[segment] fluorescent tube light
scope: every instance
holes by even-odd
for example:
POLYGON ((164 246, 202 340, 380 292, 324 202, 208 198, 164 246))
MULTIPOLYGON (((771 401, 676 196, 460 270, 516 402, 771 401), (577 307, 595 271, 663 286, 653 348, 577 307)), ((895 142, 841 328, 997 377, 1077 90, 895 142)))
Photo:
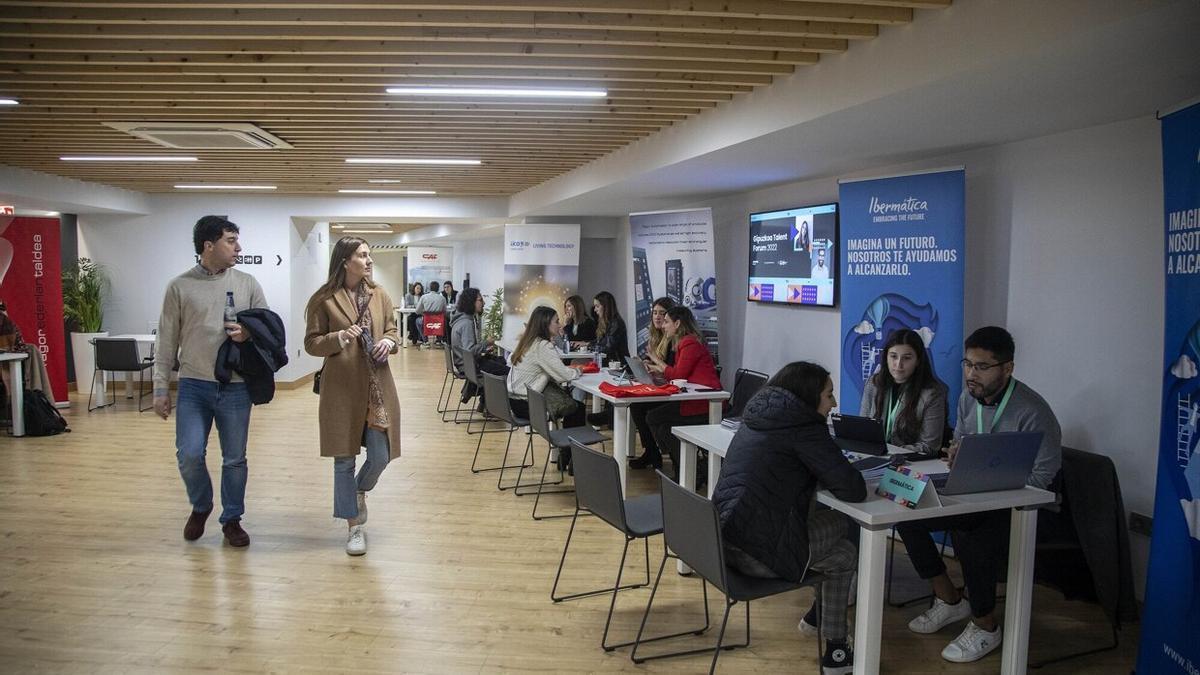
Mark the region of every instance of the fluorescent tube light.
POLYGON ((584 98, 601 98, 607 96, 606 90, 598 89, 555 89, 509 88, 460 87, 438 87, 402 86, 386 88, 386 93, 397 95, 434 95, 457 96, 514 97, 584 98))
POLYGON ((190 162, 199 161, 197 157, 185 156, 61 156, 60 161, 84 161, 107 162, 190 162))
POLYGON ((480 165, 482 160, 474 159, 449 159, 427 158, 348 158, 344 161, 349 164, 404 164, 427 165, 480 165))
POLYGON ((14 106, 19 105, 19 101, 15 99, 7 98, 0 98, 0 106, 14 106))
POLYGON ((338 192, 348 194, 388 194, 411 195, 432 195, 437 194, 436 191, 426 190, 396 190, 374 189, 339 189, 338 192))
POLYGON ((215 185, 193 184, 178 184, 173 187, 177 189, 217 190, 274 190, 278 188, 273 185, 215 185))
POLYGON ((370 179, 366 182, 373 184, 388 184, 401 183, 402 181, 398 179, 370 179))
POLYGON ((390 228, 387 230, 350 230, 348 229, 340 230, 341 233, 346 234, 392 234, 390 228))

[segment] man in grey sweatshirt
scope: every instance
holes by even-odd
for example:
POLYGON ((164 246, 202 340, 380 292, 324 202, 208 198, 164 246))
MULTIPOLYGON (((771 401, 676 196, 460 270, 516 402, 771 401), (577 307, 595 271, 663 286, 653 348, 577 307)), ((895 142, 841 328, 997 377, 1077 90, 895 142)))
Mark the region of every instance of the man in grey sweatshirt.
MULTIPOLYGON (((920 577, 930 581, 936 598, 932 607, 909 622, 910 631, 930 635, 951 623, 971 618, 962 633, 942 650, 943 659, 953 662, 970 662, 982 658, 999 646, 1002 638, 1000 623, 994 614, 999 568, 1006 557, 1010 520, 1008 509, 900 524, 896 527, 920 577), (965 599, 951 580, 930 534, 934 531, 949 531, 961 565, 969 599, 965 599)), ((952 463, 960 441, 964 435, 1011 431, 1043 432, 1043 440, 1026 485, 1055 491, 1061 463, 1061 428, 1050 406, 1036 391, 1013 377, 1015 346, 1012 336, 1003 328, 992 326, 977 329, 964 343, 965 358, 962 363, 966 386, 958 401, 954 440, 948 452, 952 463)))
POLYGON ((245 383, 235 373, 228 384, 218 383, 214 374, 218 350, 227 337, 238 343, 249 339, 248 330, 232 319, 239 310, 267 307, 262 288, 253 276, 233 269, 241 251, 238 226, 221 216, 204 216, 194 226, 193 241, 200 263, 167 284, 156 342, 154 374, 154 410, 166 421, 172 409, 169 381, 177 361, 179 366, 178 400, 176 407, 176 441, 178 466, 193 510, 184 528, 184 539, 191 541, 202 537, 207 519, 213 508, 213 490, 206 464, 206 446, 211 427, 216 424, 222 451, 221 501, 224 509, 219 519, 227 543, 238 548, 249 545, 249 537, 239 523, 244 513, 244 500, 247 478, 246 449, 251 402, 245 383))

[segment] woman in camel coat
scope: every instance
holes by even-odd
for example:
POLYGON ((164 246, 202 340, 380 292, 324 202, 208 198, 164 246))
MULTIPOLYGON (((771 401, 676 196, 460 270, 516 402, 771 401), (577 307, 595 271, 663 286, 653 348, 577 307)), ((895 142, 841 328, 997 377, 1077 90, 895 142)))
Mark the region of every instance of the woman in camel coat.
POLYGON ((306 353, 325 358, 321 374, 319 411, 320 455, 334 458, 334 517, 346 519, 349 529, 346 551, 352 556, 366 553, 366 493, 373 488, 387 463, 400 455, 400 409, 396 390, 387 360, 389 355, 396 353, 399 340, 393 304, 387 292, 371 280, 372 264, 369 246, 361 238, 345 236, 333 247, 328 280, 310 299, 306 309, 307 326, 304 342, 306 353), (364 445, 368 454, 356 477, 354 473, 357 456, 364 445))

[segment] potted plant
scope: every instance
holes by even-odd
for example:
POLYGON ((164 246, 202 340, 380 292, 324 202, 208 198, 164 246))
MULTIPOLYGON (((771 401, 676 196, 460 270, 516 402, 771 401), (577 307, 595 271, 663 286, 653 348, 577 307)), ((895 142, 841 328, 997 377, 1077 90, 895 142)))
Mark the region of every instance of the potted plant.
POLYGON ((91 339, 107 336, 107 332, 101 330, 103 319, 103 300, 109 289, 110 282, 107 273, 101 265, 87 258, 79 258, 75 266, 64 269, 62 283, 64 315, 72 327, 71 342, 77 392, 90 392, 93 386, 94 362, 94 352, 91 339))
POLYGON ((490 303, 487 307, 483 319, 482 334, 484 339, 491 339, 497 342, 501 340, 503 331, 503 311, 504 307, 503 288, 497 288, 492 295, 490 303))

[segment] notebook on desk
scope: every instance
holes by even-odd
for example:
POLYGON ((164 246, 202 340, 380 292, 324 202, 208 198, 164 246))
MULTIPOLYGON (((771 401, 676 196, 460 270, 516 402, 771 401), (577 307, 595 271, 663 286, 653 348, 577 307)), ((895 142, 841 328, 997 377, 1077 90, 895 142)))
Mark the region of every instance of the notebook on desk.
POLYGON ((1036 459, 1044 434, 1040 432, 998 432, 962 436, 954 464, 949 473, 931 477, 931 481, 941 494, 949 495, 1018 489, 1025 485, 1036 459))

